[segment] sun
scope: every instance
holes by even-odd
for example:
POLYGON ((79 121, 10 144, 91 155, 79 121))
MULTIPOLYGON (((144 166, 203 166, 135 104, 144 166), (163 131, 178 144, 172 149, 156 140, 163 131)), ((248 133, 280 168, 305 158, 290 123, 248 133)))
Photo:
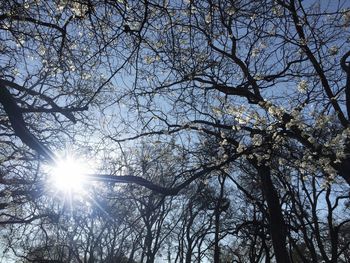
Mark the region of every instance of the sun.
POLYGON ((51 168, 49 173, 52 185, 58 190, 64 192, 76 192, 80 193, 84 191, 85 177, 88 172, 88 166, 82 161, 72 156, 67 156, 63 158, 59 158, 51 168))

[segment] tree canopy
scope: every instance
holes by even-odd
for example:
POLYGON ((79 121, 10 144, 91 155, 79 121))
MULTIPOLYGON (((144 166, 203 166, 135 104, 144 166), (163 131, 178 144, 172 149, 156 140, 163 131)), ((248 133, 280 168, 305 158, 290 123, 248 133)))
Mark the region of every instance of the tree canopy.
POLYGON ((0 200, 1 248, 5 262, 156 262, 160 260, 166 262, 350 262, 349 216, 350 150, 350 5, 348 1, 254 0, 178 0, 174 1, 154 0, 131 1, 125 0, 8 0, 0 3, 0 200), (55 188, 51 181, 65 173, 70 184, 82 184, 81 190, 55 188), (72 179, 80 170, 63 162, 68 158, 85 167, 81 183, 72 179), (67 167, 53 173, 59 163, 67 167))

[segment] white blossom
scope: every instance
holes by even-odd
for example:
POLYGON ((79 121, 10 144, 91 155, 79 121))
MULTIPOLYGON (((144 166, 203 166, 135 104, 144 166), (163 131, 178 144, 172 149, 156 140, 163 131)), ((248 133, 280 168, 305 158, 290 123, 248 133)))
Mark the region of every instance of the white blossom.
POLYGON ((242 153, 245 149, 246 148, 245 145, 244 145, 241 143, 240 142, 237 148, 236 149, 237 154, 238 153, 242 153))
POLYGON ((308 89, 308 82, 306 80, 302 80, 298 83, 297 88, 300 93, 307 93, 308 89))
POLYGON ((339 50, 340 49, 336 46, 332 46, 329 50, 330 55, 334 55, 338 54, 339 50))
POLYGON ((227 14, 231 16, 234 15, 236 11, 234 7, 231 7, 227 9, 227 14))
POLYGON ((263 142, 262 137, 260 134, 255 134, 252 139, 252 144, 255 146, 260 146, 262 143, 263 142))
POLYGON ((212 18, 210 13, 208 13, 205 17, 205 21, 207 24, 211 23, 212 18))

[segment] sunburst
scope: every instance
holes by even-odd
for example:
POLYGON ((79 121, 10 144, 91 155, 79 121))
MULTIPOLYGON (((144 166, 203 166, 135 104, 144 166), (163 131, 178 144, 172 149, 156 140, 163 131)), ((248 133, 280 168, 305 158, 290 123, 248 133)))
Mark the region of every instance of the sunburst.
POLYGON ((55 164, 51 168, 49 173, 50 175, 50 181, 53 187, 54 187, 59 191, 66 193, 84 193, 84 186, 86 183, 85 177, 89 171, 88 165, 81 160, 72 156, 65 156, 64 158, 60 158, 56 160, 55 164))

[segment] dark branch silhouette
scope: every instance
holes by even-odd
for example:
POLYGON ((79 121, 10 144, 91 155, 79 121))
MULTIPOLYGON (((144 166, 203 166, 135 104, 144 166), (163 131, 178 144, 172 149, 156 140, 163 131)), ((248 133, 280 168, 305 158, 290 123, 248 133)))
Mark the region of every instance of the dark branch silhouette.
MULTIPOLYGON (((28 129, 23 117, 23 111, 17 104, 13 96, 6 87, 9 83, 8 81, 0 80, 0 101, 9 119, 11 125, 16 135, 20 138, 23 143, 43 157, 50 163, 55 163, 55 154, 34 135, 28 129)), ((143 186, 151 190, 164 195, 175 195, 192 182, 198 178, 213 171, 218 169, 232 160, 231 159, 218 165, 206 167, 194 174, 188 179, 176 187, 171 188, 165 187, 155 184, 148 180, 141 177, 130 175, 119 176, 109 175, 88 175, 87 178, 92 181, 120 183, 134 183, 138 185, 143 186)), ((233 159, 237 158, 235 155, 233 159)), ((17 86, 17 84, 12 84, 17 86)))

